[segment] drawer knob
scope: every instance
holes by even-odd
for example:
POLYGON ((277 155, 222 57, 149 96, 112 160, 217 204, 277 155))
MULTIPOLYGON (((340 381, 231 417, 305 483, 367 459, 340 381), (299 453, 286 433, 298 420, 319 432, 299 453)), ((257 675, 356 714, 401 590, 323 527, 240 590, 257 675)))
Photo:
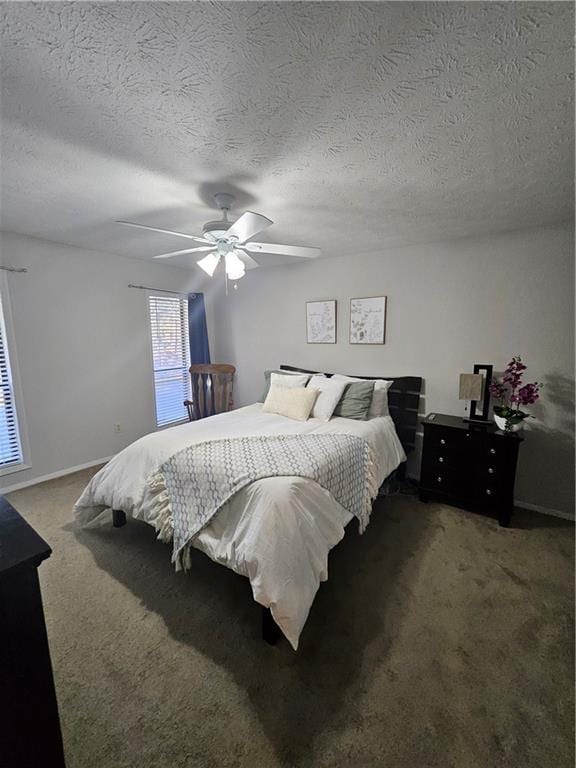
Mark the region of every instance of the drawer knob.
POLYGON ((443 463, 444 461, 444 459, 441 455, 438 460, 440 462, 438 463, 443 463))
POLYGON ((486 495, 490 496, 492 493, 493 492, 489 489, 486 489, 486 495))
POLYGON ((445 439, 442 438, 440 441, 441 446, 442 445, 445 445, 446 443, 445 439))
POLYGON ((441 483, 442 481, 442 477, 440 476, 439 475, 436 479, 438 483, 441 483))
POLYGON ((469 438, 470 437, 470 433, 466 433, 466 437, 469 438))
POLYGON ((494 474, 494 469, 491 467, 488 468, 488 473, 490 474, 494 474))
POLYGON ((496 454, 496 450, 494 448, 490 448, 490 454, 494 455, 496 454))

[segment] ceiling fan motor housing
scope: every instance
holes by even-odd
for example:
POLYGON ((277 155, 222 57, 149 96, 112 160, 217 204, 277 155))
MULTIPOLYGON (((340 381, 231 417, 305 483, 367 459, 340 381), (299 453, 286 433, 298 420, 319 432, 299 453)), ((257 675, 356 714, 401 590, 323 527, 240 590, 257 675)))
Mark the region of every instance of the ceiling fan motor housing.
POLYGON ((203 236, 208 240, 215 243, 224 238, 227 231, 233 222, 228 221, 227 214, 234 202, 234 195, 222 192, 214 193, 214 198, 218 207, 222 210, 223 216, 222 220, 207 222, 203 227, 203 236))
POLYGON ((222 220, 207 222, 203 227, 203 235, 205 239, 215 243, 226 237, 226 233, 233 222, 223 219, 222 220))

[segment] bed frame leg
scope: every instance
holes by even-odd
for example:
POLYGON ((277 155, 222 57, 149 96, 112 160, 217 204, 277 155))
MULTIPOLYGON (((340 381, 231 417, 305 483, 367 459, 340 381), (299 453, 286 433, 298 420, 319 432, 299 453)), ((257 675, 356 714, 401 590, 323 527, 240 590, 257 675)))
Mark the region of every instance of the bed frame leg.
POLYGON ((113 527, 118 528, 123 527, 126 523, 126 515, 124 511, 120 510, 112 510, 113 523, 113 527))
POLYGON ((264 641, 270 645, 276 645, 281 635, 281 631, 280 629, 274 620, 269 608, 262 607, 262 637, 264 641))

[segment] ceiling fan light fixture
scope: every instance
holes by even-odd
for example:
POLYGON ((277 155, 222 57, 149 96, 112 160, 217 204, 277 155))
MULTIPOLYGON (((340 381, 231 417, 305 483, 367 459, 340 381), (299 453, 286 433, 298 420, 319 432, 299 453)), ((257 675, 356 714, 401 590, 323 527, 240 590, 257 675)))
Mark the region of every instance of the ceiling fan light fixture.
POLYGON ((215 253, 210 253, 202 259, 196 262, 199 267, 211 277, 213 276, 216 269, 218 265, 220 260, 220 256, 215 253))
POLYGON ((225 255, 225 264, 227 277, 231 280, 237 280, 243 277, 245 274, 246 269, 244 264, 235 251, 232 251, 225 255))

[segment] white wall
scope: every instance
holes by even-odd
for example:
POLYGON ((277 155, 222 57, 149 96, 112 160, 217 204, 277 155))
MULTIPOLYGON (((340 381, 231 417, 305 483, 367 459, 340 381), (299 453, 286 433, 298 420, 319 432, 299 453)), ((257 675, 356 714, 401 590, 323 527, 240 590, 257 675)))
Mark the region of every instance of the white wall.
MULTIPOLYGON (((543 400, 533 411, 539 419, 531 423, 521 453, 516 490, 518 501, 569 514, 574 514, 574 252, 572 227, 566 225, 428 245, 391 249, 375 254, 323 260, 295 266, 250 271, 228 298, 222 300, 215 324, 216 358, 236 364, 238 371, 235 399, 240 405, 256 400, 262 389, 262 370, 285 363, 316 369, 364 375, 422 375, 425 380, 425 411, 464 414, 464 404, 458 400, 458 373, 470 370, 475 362, 491 363, 500 371, 514 354, 521 354, 528 365, 530 380, 544 381, 543 400), (349 297, 388 295, 387 343, 379 348, 348 345, 348 315, 349 297), (306 345, 304 301, 330 298, 338 299, 338 343, 334 345, 306 345)), ((419 456, 412 458, 410 470, 418 473, 419 456)))
MULTIPOLYGON (((26 274, 7 274, 17 357, 23 392, 23 403, 30 446, 30 469, 0 477, 1 489, 110 456, 144 434, 156 429, 148 312, 146 292, 127 288, 129 283, 182 291, 205 290, 201 274, 161 264, 115 256, 7 233, 0 233, 0 264, 29 268, 26 274), (121 433, 114 433, 114 424, 121 424, 121 433)), ((213 326, 213 304, 206 290, 209 333, 213 326)))

